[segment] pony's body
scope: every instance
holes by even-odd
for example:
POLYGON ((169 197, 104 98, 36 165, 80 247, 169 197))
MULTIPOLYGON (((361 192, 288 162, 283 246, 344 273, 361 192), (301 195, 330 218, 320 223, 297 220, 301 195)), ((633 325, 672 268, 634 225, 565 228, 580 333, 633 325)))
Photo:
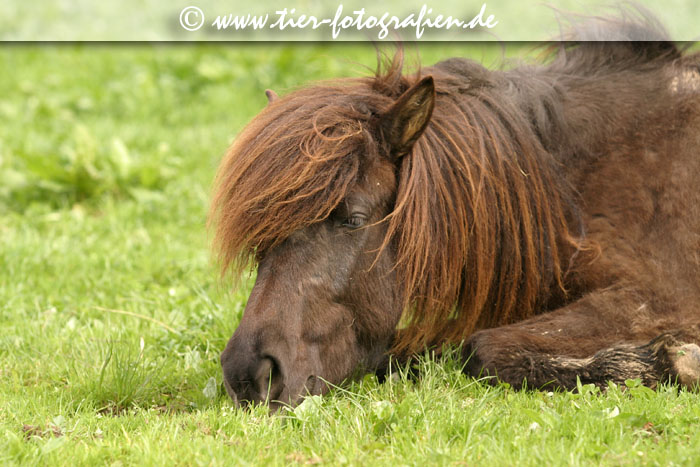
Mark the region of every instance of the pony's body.
POLYGON ((452 59, 422 70, 420 76, 402 77, 400 59, 374 78, 308 88, 275 100, 245 129, 222 166, 213 208, 224 265, 243 264, 252 254, 259 262, 258 278, 242 321, 222 356, 226 387, 236 400, 298 402, 301 395, 326 391, 324 380, 337 385, 358 369, 381 369, 391 352, 400 359, 445 343, 462 343, 468 373, 489 374, 515 385, 575 387, 577 380, 598 385, 637 377, 651 387, 672 377, 692 385, 700 373, 700 263, 700 57, 681 54, 671 43, 621 43, 563 45, 547 66, 491 72, 468 60, 452 59))
MULTIPOLYGON (((573 188, 586 244, 573 258, 563 284, 568 292, 563 300, 536 312, 551 311, 520 323, 472 334, 469 349, 476 355, 467 365, 472 372, 486 368, 518 386, 525 377, 535 388, 551 382, 564 387, 575 387, 577 376, 585 383, 605 384, 606 380, 622 381, 627 378, 640 378, 651 387, 669 376, 679 376, 686 382, 698 380, 698 354, 695 345, 686 348, 696 359, 684 376, 673 372, 663 345, 677 346, 679 342, 699 342, 700 336, 700 191, 697 184, 700 179, 699 63, 698 56, 669 61, 662 67, 640 66, 640 70, 625 62, 619 69, 582 78, 555 74, 553 78, 563 89, 561 124, 569 127, 565 146, 547 148, 561 164, 558 179, 573 188), (649 346, 641 345, 655 339, 649 346)), ((619 47, 615 44, 599 44, 599 49, 619 47)))

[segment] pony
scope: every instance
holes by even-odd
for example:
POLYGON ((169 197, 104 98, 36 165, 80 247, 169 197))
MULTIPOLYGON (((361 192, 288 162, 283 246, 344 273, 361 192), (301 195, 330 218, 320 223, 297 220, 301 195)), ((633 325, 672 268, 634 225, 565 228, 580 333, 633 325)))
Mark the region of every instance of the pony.
POLYGON ((223 275, 257 266, 257 276, 238 327, 221 354, 224 388, 237 405, 266 402, 275 410, 367 372, 386 373, 390 360, 405 362, 429 348, 438 353, 446 345, 458 345, 465 373, 521 387, 575 389, 578 384, 606 385, 636 377, 651 388, 667 382, 693 387, 700 379, 700 65, 700 57, 666 39, 662 28, 652 21, 598 20, 565 40, 549 44, 538 63, 493 71, 464 58, 452 58, 412 73, 403 73, 403 51, 380 63, 374 76, 316 83, 280 97, 268 90, 269 104, 239 133, 219 167, 209 217, 223 275))

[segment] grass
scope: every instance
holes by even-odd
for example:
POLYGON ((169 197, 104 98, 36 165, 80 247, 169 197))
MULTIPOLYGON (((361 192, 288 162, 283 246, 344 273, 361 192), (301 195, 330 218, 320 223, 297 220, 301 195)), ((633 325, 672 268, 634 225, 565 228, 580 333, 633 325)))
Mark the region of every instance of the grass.
MULTIPOLYGON (((265 105, 265 87, 282 93, 310 80, 364 73, 361 65, 374 67, 374 49, 361 45, 141 45, 6 46, 0 49, 0 61, 9 72, 0 74, 0 402, 0 464, 109 464, 252 464, 449 465, 462 463, 494 465, 591 464, 697 464, 700 440, 696 435, 700 409, 698 394, 665 387, 655 393, 630 381, 627 387, 611 387, 603 395, 586 386, 577 393, 517 393, 505 386, 492 387, 462 375, 454 361, 424 362, 420 381, 400 376, 381 385, 371 376, 321 398, 311 398, 296 409, 270 418, 262 407, 247 411, 235 410, 222 392, 218 355, 235 328, 244 307, 251 280, 235 291, 220 284, 209 254, 205 223, 209 189, 217 163, 237 131, 265 105)), ((491 64, 502 54, 499 46, 424 44, 420 51, 424 64, 453 55, 467 55, 491 64)))

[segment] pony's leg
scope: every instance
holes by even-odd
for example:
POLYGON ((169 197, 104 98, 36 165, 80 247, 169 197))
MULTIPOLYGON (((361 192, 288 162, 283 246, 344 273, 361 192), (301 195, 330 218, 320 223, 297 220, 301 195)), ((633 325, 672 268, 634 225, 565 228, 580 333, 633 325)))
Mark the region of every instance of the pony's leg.
POLYGON ((572 389, 577 386, 577 378, 583 384, 593 384, 602 388, 610 381, 621 383, 628 379, 640 379, 644 385, 654 388, 659 383, 669 381, 690 387, 700 383, 700 320, 689 324, 679 319, 677 314, 663 315, 652 311, 634 295, 620 291, 609 290, 587 296, 568 306, 519 323, 480 331, 470 336, 462 350, 466 361, 465 371, 474 376, 494 376, 516 388, 522 387, 524 382, 531 388, 553 388, 572 389))

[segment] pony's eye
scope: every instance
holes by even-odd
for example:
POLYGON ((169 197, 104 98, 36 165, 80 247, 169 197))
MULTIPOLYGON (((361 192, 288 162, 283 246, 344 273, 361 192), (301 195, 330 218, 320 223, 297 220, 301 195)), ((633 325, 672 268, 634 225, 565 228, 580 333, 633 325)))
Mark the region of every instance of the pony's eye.
POLYGON ((361 227, 365 222, 365 217, 361 215, 352 215, 352 216, 345 220, 342 224, 343 227, 356 228, 361 227))

